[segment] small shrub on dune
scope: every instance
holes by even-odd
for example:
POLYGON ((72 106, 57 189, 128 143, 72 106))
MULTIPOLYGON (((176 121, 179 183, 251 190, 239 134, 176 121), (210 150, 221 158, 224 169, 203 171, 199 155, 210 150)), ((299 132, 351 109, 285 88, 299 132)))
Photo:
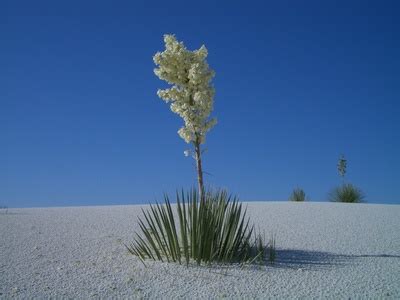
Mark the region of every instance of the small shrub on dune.
POLYGON ((264 249, 263 242, 260 236, 255 237, 253 226, 249 225, 249 220, 246 216, 246 212, 237 198, 233 198, 224 191, 214 193, 210 192, 204 193, 204 200, 199 199, 197 191, 193 190, 186 194, 177 195, 176 212, 177 218, 174 216, 169 198, 165 195, 165 205, 157 204, 147 211, 143 210, 143 218, 139 218, 140 234, 136 232, 136 238, 127 248, 130 253, 138 256, 141 260, 150 259, 164 261, 170 261, 189 264, 190 259, 198 263, 196 264, 218 262, 251 262, 264 259, 264 249))
POLYGON ((329 200, 332 202, 355 203, 362 203, 365 197, 362 191, 353 185, 349 183, 346 183, 340 186, 339 186, 332 190, 329 196, 329 200))
POLYGON ((299 188, 295 188, 297 189, 294 189, 290 197, 289 196, 289 201, 300 202, 304 202, 306 199, 306 195, 303 189, 299 188))
POLYGON ((0 211, 3 211, 6 215, 8 212, 8 207, 4 205, 0 205, 0 211))

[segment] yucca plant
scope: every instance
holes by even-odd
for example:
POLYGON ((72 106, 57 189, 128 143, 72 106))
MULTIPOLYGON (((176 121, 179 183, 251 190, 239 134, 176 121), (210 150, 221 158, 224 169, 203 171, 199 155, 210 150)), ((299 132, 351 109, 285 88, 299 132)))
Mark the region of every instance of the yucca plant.
POLYGON ((345 176, 347 168, 347 161, 342 153, 339 159, 337 167, 339 174, 342 179, 342 185, 335 188, 330 192, 329 196, 329 200, 333 202, 354 203, 359 203, 364 201, 365 195, 360 189, 353 185, 345 182, 345 176))
POLYGON ((300 202, 304 202, 306 198, 306 195, 303 189, 299 188, 295 188, 297 189, 294 189, 290 197, 289 196, 289 201, 300 202))
POLYGON ((365 197, 362 191, 353 185, 349 183, 344 183, 344 184, 333 189, 329 196, 329 200, 333 202, 355 203, 359 203, 363 201, 365 197))
POLYGON ((195 189, 185 194, 183 191, 176 194, 176 214, 174 215, 168 196, 164 196, 165 204, 150 205, 150 210, 142 210, 144 216, 139 219, 140 233, 136 233, 134 240, 127 248, 130 253, 138 256, 143 261, 147 259, 188 263, 192 260, 198 264, 216 262, 246 262, 263 258, 264 250, 261 238, 253 238, 254 232, 253 226, 249 224, 249 220, 246 216, 246 212, 236 197, 231 197, 224 191, 213 192, 209 191, 204 194, 201 200, 195 189))

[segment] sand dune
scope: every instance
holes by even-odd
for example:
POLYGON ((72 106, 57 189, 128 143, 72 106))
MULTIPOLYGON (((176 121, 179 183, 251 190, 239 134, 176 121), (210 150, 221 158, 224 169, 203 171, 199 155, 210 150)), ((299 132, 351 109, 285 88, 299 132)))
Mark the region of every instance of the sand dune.
POLYGON ((400 299, 400 205, 254 202, 247 204, 253 222, 268 235, 274 233, 276 237, 278 256, 275 265, 241 267, 237 265, 205 267, 189 266, 148 261, 146 267, 135 257, 128 254, 123 244, 130 242, 137 227, 137 217, 142 206, 136 205, 127 206, 9 209, 7 214, 0 212, 0 298, 18 297, 23 298, 67 297, 72 298, 125 298, 129 297, 136 298, 244 298, 377 298, 400 299))

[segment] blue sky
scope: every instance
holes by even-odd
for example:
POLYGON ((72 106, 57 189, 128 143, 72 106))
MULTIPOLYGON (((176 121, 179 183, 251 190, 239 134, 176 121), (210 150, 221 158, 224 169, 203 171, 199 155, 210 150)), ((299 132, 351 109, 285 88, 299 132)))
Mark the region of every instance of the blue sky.
POLYGON ((146 203, 162 199, 162 194, 196 185, 194 162, 182 154, 189 147, 176 133, 183 123, 155 93, 166 85, 154 75, 152 56, 163 49, 163 33, 173 33, 192 50, 205 44, 209 51, 208 63, 216 72, 214 83, 216 90, 214 115, 220 122, 208 135, 203 163, 206 184, 227 189, 244 200, 286 200, 294 187, 302 187, 313 201, 326 201, 328 192, 340 182, 336 167, 338 157, 343 152, 348 160, 347 180, 361 188, 371 203, 400 203, 400 137, 400 10, 396 1, 308 1, 218 2, 60 1, 2 1, 0 5, 0 204, 19 207, 146 203))

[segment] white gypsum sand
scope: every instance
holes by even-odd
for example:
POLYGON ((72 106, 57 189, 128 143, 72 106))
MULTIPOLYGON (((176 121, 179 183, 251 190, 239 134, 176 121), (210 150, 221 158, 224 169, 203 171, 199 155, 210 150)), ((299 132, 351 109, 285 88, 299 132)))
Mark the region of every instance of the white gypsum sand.
POLYGON ((216 266, 210 267, 192 265, 188 267, 179 264, 148 261, 146 268, 137 257, 128 254, 123 244, 131 241, 137 228, 137 216, 141 213, 139 205, 121 206, 16 209, 9 209, 7 214, 0 211, 0 298, 37 298, 62 297, 86 299, 90 297, 145 298, 300 298, 377 298, 400 299, 400 205, 379 205, 373 204, 248 202, 248 212, 257 229, 265 230, 266 236, 274 233, 276 237, 277 259, 275 265, 241 267, 237 265, 216 266))

